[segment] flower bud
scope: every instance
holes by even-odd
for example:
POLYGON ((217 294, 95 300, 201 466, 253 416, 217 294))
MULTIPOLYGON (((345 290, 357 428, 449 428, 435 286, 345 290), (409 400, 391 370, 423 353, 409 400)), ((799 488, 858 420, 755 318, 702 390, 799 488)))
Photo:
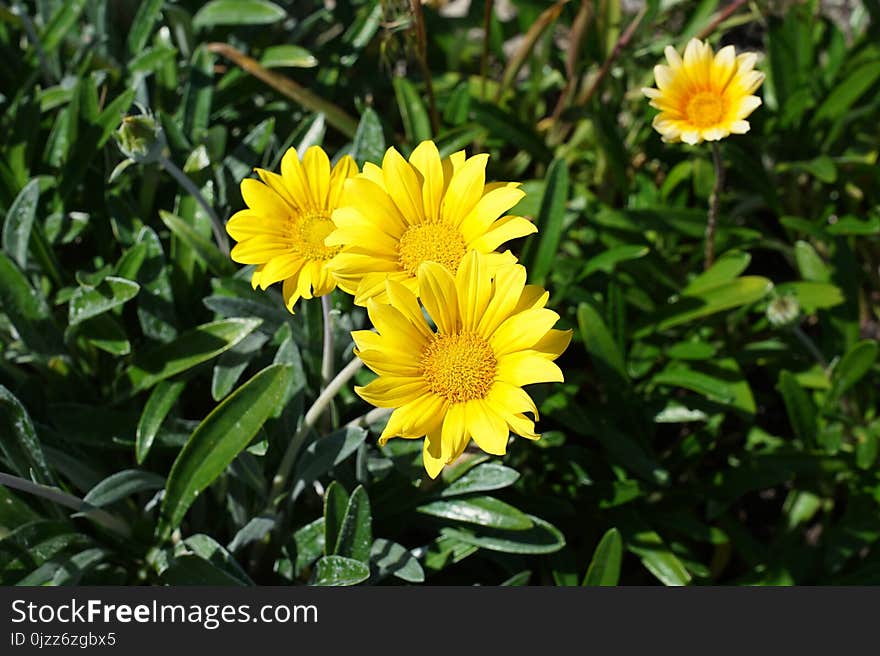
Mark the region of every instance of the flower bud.
POLYGON ((165 149, 166 143, 163 131, 158 122, 149 114, 125 116, 119 128, 114 134, 117 144, 124 155, 139 164, 148 164, 158 161, 165 149))
POLYGON ((766 311, 767 320, 775 327, 780 327, 788 325, 796 321, 800 314, 800 306, 795 296, 791 295, 785 295, 774 298, 769 304, 766 311))

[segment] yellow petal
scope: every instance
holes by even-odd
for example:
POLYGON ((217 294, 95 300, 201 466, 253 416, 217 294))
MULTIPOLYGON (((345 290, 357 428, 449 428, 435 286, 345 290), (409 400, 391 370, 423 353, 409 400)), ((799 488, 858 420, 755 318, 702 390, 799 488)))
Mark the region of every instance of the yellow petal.
POLYGON ((422 141, 412 153, 409 161, 420 173, 423 180, 422 191, 423 205, 426 218, 430 221, 436 220, 439 216, 439 210, 444 188, 444 179, 441 159, 437 148, 433 141, 422 141))
POLYGON ((408 321, 426 338, 431 337, 433 333, 426 322, 420 306, 416 297, 410 290, 398 282, 390 279, 386 281, 386 290, 391 305, 401 312, 408 321))
POLYGON ((327 201, 329 197, 331 168, 328 156, 320 146, 311 146, 306 151, 302 163, 311 192, 315 208, 327 208, 327 201))
POLYGON ((411 225, 424 222, 425 217, 422 199, 422 182, 420 174, 392 147, 387 150, 383 162, 382 168, 385 187, 406 222, 411 225))
POLYGON ((304 264, 304 260, 294 254, 285 254, 271 259, 262 267, 260 279, 260 285, 262 289, 267 289, 270 285, 288 278, 294 275, 301 269, 304 264))
POLYGON ((257 168, 255 169, 261 180, 283 199, 294 208, 299 209, 300 205, 287 188, 281 175, 266 170, 257 168))
POLYGON ((290 313, 293 314, 293 308, 296 302, 299 300, 300 296, 297 290, 298 286, 298 274, 285 280, 282 287, 282 294, 285 306, 290 313))
POLYGON ((386 408, 398 408, 416 399, 424 393, 424 384, 422 380, 404 377, 381 376, 365 386, 355 386, 354 391, 363 399, 374 406, 386 408))
POLYGON ((470 243, 485 233, 499 217, 512 208, 525 196, 524 192, 517 188, 504 185, 483 195, 462 223, 461 228, 462 234, 466 242, 470 243))
POLYGON ((333 221, 342 227, 347 217, 351 220, 368 221, 377 228, 392 236, 400 236, 406 230, 408 223, 383 187, 378 185, 373 181, 363 177, 357 177, 346 180, 345 185, 341 202, 342 207, 349 206, 357 210, 358 215, 346 215, 338 209, 333 213, 333 221))
POLYGON ((342 194, 344 188, 344 184, 347 179, 357 174, 357 164, 351 156, 344 155, 336 164, 333 168, 330 177, 330 188, 327 203, 327 209, 332 210, 338 207, 342 194))
POLYGON ((441 447, 442 443, 439 434, 435 433, 426 436, 423 446, 423 463, 427 473, 431 479, 435 479, 442 470, 446 463, 442 457, 441 447))
POLYGON ((261 182, 251 178, 247 178, 242 181, 240 186, 243 199, 249 208, 260 214, 277 219, 285 219, 291 215, 291 208, 278 194, 269 187, 261 182))
POLYGON ((538 411, 534 402, 527 392, 520 387, 503 381, 495 381, 485 400, 491 406, 502 416, 509 414, 518 414, 530 412, 538 419, 538 411))
POLYGON ((455 172, 444 195, 440 210, 442 220, 450 225, 457 226, 463 221, 482 197, 485 180, 485 171, 488 155, 482 154, 469 158, 459 170, 455 172))
POLYGON ((289 148, 283 157, 281 163, 281 173, 286 187, 290 190, 290 194, 296 199, 300 207, 305 208, 313 205, 312 193, 301 162, 297 152, 294 148, 289 148))
POLYGON ((499 358, 496 368, 496 380, 501 380, 515 386, 520 386, 544 382, 565 382, 562 372, 555 363, 533 351, 520 351, 515 353, 508 354, 499 358))
POLYGON ((479 238, 470 243, 469 247, 485 252, 490 252, 495 250, 502 244, 510 240, 538 232, 538 227, 526 218, 515 216, 506 216, 494 223, 491 229, 479 238))
POLYGON ((525 285, 527 273, 524 267, 520 265, 512 265, 498 270, 495 277, 492 296, 478 325, 478 332, 484 336, 490 336, 504 320, 508 318, 517 306, 525 285))
POLYGON ((462 326, 465 330, 476 330, 485 312, 491 296, 492 284, 487 264, 485 258, 476 251, 470 251, 463 259, 456 274, 457 300, 462 326))
POLYGON ((423 304, 441 333, 455 333, 459 328, 459 317, 456 286, 451 273, 444 266, 431 262, 421 263, 418 273, 420 296, 423 304))
POLYGON ((230 256, 233 261, 243 264, 263 264, 275 257, 286 254, 290 252, 289 246, 272 238, 263 236, 257 236, 252 238, 238 243, 232 250, 230 256))
POLYGON ((509 431, 506 422, 481 400, 476 400, 465 403, 465 420, 468 432, 482 450, 493 455, 505 455, 509 436, 509 431))
POLYGON ((489 342, 496 356, 532 348, 537 342, 543 338, 559 319, 559 315, 554 311, 544 308, 537 308, 524 311, 513 315, 504 321, 490 338, 489 342))
POLYGON ((419 349, 426 341, 425 336, 397 309, 389 305, 377 303, 374 299, 370 299, 367 303, 368 314, 372 323, 383 337, 401 340, 419 349))
POLYGON ((567 348, 571 340, 573 334, 573 330, 560 330, 552 329, 545 336, 534 345, 534 350, 552 359, 559 357, 567 348))
POLYGON ((465 403, 456 403, 449 406, 445 414, 441 432, 441 455, 445 462, 451 462, 461 454, 466 447, 470 439, 465 420, 465 403))

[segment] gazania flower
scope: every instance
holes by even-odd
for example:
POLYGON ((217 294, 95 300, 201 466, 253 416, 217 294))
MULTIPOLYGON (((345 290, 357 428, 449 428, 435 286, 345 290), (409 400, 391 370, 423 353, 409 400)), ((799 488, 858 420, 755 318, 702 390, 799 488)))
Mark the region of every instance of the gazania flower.
POLYGON ((763 82, 764 74, 754 70, 756 55, 752 53, 735 54, 733 46, 722 47, 714 56, 710 45, 693 38, 686 47, 683 59, 673 47, 667 45, 665 52, 669 65, 656 65, 654 71, 657 88, 646 88, 641 91, 651 99, 650 105, 661 111, 653 120, 653 125, 667 143, 681 141, 690 144, 723 139, 729 135, 746 133, 751 127, 746 119, 761 103, 761 99, 753 94, 763 82))
POLYGON ((342 201, 332 217, 337 228, 326 241, 327 246, 343 247, 331 264, 340 288, 355 296, 355 304, 364 305, 373 296, 384 303, 386 278, 396 281, 418 295, 418 270, 423 261, 441 264, 454 274, 468 250, 490 254, 486 262, 492 270, 505 263, 516 262, 511 252, 493 253, 500 245, 514 238, 537 232, 534 224, 522 217, 503 215, 525 195, 515 183, 485 184, 486 154, 466 158, 462 150, 442 161, 434 142, 426 141, 418 145, 407 162, 393 147, 387 150, 381 167, 368 163, 361 174, 345 182, 342 201))
POLYGON ((402 283, 389 278, 385 284, 389 305, 370 299, 367 303, 368 315, 378 331, 353 331, 357 354, 380 377, 355 390, 365 401, 380 407, 395 408, 379 440, 382 445, 391 437, 424 438, 423 456, 425 468, 432 478, 460 455, 472 438, 487 453, 504 455, 510 432, 532 439, 538 439, 533 422, 525 413, 538 417, 536 405, 521 386, 541 382, 562 382, 563 374, 553 361, 567 348, 572 332, 552 329, 560 316, 544 307, 549 296, 542 288, 526 284, 526 270, 519 264, 500 265, 492 276, 489 257, 473 250, 464 257, 455 275, 442 265, 431 262, 423 263, 417 272, 422 305, 436 328, 430 326, 415 295, 402 283))
POLYGON ((336 283, 327 264, 339 251, 339 247, 325 245, 325 239, 334 228, 329 216, 338 205, 345 180, 357 173, 357 166, 351 157, 345 156, 332 169, 326 153, 319 147, 313 146, 307 150, 301 162, 295 149, 289 149, 281 161, 281 175, 261 169, 255 169, 262 181, 247 178, 241 182, 241 193, 248 208, 233 215, 226 224, 228 234, 239 243, 231 251, 231 258, 238 263, 258 265, 252 276, 252 286, 264 289, 277 282, 283 282, 282 291, 287 309, 292 312, 297 299, 326 295, 335 288, 336 283))

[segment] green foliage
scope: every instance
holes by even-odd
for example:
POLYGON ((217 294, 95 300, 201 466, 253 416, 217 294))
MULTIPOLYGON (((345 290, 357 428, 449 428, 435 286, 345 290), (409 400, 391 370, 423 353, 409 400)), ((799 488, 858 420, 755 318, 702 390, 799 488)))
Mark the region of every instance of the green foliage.
MULTIPOLYGON (((726 169, 713 267, 702 270, 706 207, 715 177, 708 148, 664 144, 650 126, 654 112, 641 95, 663 50, 711 27, 719 2, 651 3, 628 44, 614 48, 632 18, 616 0, 578 21, 582 3, 568 2, 547 14, 547 3, 514 0, 514 14, 491 18, 486 80, 481 73, 482 2, 453 17, 426 5, 424 59, 407 3, 343 2, 45 0, 0 13, 0 471, 86 501, 93 508, 79 515, 43 496, 0 485, 0 584, 382 584, 863 584, 880 582, 880 417, 878 413, 880 298, 879 19, 872 1, 835 23, 812 2, 786 6, 745 5, 710 32, 711 42, 759 52, 758 68, 768 74, 749 132, 720 144, 726 169), (527 195, 511 213, 531 218, 541 231, 512 245, 575 338, 559 362, 566 381, 529 389, 541 412, 538 443, 516 438, 503 461, 470 451, 434 482, 424 476, 418 440, 376 441, 384 423, 354 422, 370 409, 347 389, 303 432, 304 415, 321 390, 321 304, 307 301, 289 316, 276 289, 253 291, 248 268, 230 263, 203 207, 159 161, 175 162, 223 221, 244 206, 237 185, 257 167, 277 170, 284 151, 322 144, 330 154, 378 164, 389 145, 405 153, 429 137, 445 156, 460 149, 490 153, 488 180, 519 181, 527 195), (250 75, 207 44, 227 42, 296 88, 250 75), (138 118, 119 136, 136 160, 129 161, 110 136, 132 114, 152 116, 146 141, 138 118), (294 434, 298 436, 284 489, 272 489, 294 434), (114 532, 87 518, 99 510, 111 516, 114 532), (607 74, 596 75, 614 52, 607 74)), ((332 296, 336 368, 351 359, 350 331, 366 326, 365 312, 339 291, 332 296)))

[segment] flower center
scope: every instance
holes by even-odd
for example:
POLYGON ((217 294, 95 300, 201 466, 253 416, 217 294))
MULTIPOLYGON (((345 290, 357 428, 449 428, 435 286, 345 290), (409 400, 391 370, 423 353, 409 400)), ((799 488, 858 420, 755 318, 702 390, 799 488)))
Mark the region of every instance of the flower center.
POLYGON ((495 355, 490 346, 481 336, 471 332, 450 334, 437 334, 425 348, 422 354, 421 363, 424 379, 431 391, 453 403, 485 398, 493 382, 497 363, 495 355))
POLYGON ((690 122, 699 127, 707 127, 718 124, 722 117, 724 109, 723 100, 719 95, 712 92, 703 91, 696 94, 690 99, 687 105, 686 113, 690 122))
POLYGON ((338 253, 341 247, 335 246, 331 247, 325 246, 324 240, 335 228, 327 213, 319 211, 310 213, 302 214, 298 217, 299 220, 292 223, 291 235, 293 242, 293 249, 306 260, 329 260, 338 253))
POLYGON ((413 276, 417 275, 420 264, 427 261, 438 263, 455 273, 466 251, 466 246, 463 238, 459 230, 445 223, 426 223, 413 226, 406 231, 400 239, 398 247, 399 261, 404 270, 413 276))

